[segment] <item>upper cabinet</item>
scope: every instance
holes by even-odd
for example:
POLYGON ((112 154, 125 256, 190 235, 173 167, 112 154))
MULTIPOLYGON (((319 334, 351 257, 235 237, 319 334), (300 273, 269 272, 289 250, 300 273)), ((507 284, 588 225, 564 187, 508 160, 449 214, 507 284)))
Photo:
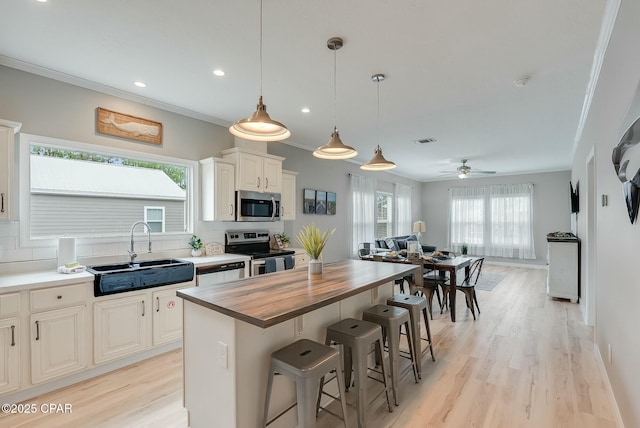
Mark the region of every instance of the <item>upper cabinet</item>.
POLYGON ((212 158, 208 158, 200 161, 202 178, 201 184, 201 200, 200 198, 202 217, 202 221, 231 221, 235 220, 235 167, 233 163, 220 159, 212 158))
POLYGON ((296 178, 297 172, 287 171, 282 171, 281 212, 281 220, 295 220, 296 194, 296 178))
POLYGON ((0 220, 9 220, 12 218, 11 211, 11 192, 13 172, 14 165, 13 152, 15 138, 14 135, 20 130, 21 124, 4 120, 0 120, 0 220))
POLYGON ((231 148, 222 152, 223 158, 235 162, 236 190, 242 190, 267 193, 282 193, 282 162, 284 158, 264 153, 254 152, 239 148, 231 148))

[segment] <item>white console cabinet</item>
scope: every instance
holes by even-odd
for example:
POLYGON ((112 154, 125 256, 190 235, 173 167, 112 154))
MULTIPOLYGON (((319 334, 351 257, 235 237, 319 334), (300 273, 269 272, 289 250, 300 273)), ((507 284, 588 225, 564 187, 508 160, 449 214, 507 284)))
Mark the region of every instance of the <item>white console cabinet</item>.
POLYGON ((578 303, 579 293, 579 271, 580 249, 580 240, 576 238, 568 239, 548 239, 548 261, 549 265, 548 270, 547 295, 551 297, 568 299, 574 303, 578 303))

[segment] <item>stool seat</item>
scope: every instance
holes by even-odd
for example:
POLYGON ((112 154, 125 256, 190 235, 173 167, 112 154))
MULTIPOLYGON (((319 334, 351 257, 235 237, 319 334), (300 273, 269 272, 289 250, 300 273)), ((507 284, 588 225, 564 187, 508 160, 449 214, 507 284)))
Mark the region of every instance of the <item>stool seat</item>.
POLYGON ((363 311, 363 320, 373 322, 379 324, 383 330, 383 341, 388 338, 388 346, 389 358, 391 365, 392 389, 396 406, 399 405, 399 396, 398 389, 400 374, 399 368, 400 348, 400 330, 403 325, 409 338, 408 341, 415 381, 419 382, 417 366, 417 354, 415 350, 412 332, 410 325, 410 315, 407 309, 395 306, 387 305, 376 305, 363 311))
POLYGON ((298 426, 315 427, 315 423, 319 402, 316 398, 319 384, 321 393, 323 384, 320 380, 331 371, 335 369, 341 403, 344 423, 346 428, 346 401, 344 395, 344 386, 342 374, 342 361, 338 350, 320 343, 306 339, 301 339, 272 353, 271 358, 264 412, 263 423, 264 427, 295 406, 295 404, 287 409, 273 420, 268 421, 268 413, 274 373, 279 373, 290 377, 296 382, 296 393, 298 409, 298 426))
POLYGON ((414 344, 414 349, 416 349, 416 355, 421 356, 417 360, 417 365, 418 375, 421 379, 422 366, 421 361, 422 359, 421 340, 426 340, 421 338, 420 317, 420 312, 422 312, 424 320, 427 336, 427 346, 424 351, 429 350, 433 361, 435 361, 435 357, 433 347, 429 321, 429 317, 427 314, 427 300, 425 296, 399 294, 387 299, 387 304, 407 309, 409 312, 414 344))
POLYGON ((384 346, 381 326, 377 324, 352 318, 346 318, 327 327, 326 339, 325 343, 329 345, 335 342, 343 347, 343 353, 345 373, 345 385, 347 390, 351 383, 352 365, 355 373, 355 384, 357 391, 357 398, 356 403, 359 428, 365 428, 366 413, 365 408, 368 403, 366 395, 367 363, 367 358, 371 345, 375 345, 375 351, 382 363, 382 382, 384 386, 389 412, 393 411, 390 398, 391 393, 389 382, 387 382, 387 363, 382 357, 384 346))

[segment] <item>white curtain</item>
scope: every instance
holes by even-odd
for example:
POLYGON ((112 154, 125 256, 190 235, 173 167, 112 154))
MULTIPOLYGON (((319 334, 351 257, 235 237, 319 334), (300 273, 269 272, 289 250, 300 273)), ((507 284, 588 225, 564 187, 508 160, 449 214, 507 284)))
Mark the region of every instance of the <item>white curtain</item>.
POLYGON ((351 175, 351 197, 352 205, 351 228, 352 232, 351 245, 351 251, 353 255, 357 255, 358 245, 366 242, 373 243, 375 236, 376 212, 376 190, 377 184, 375 179, 355 175, 351 175))
POLYGON ((412 208, 411 201, 412 191, 411 186, 397 183, 395 185, 395 205, 396 211, 395 216, 396 220, 395 225, 396 229, 394 234, 398 236, 403 235, 410 235, 412 232, 412 208))
POLYGON ((514 184, 473 187, 458 187, 450 189, 450 204, 449 247, 455 251, 460 251, 462 245, 467 245, 469 254, 526 259, 535 259, 535 252, 533 234, 533 184, 514 184))

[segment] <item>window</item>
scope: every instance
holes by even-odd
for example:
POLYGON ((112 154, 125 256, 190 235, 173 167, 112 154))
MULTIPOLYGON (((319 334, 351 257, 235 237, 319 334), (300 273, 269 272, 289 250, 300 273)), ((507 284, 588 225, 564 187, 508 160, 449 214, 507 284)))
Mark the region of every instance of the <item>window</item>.
POLYGON ((165 207, 152 207, 144 206, 144 221, 148 224, 151 229, 152 233, 165 233, 165 207))
POLYGON ((454 188, 450 189, 450 223, 449 227, 450 247, 457 251, 466 243, 470 254, 529 259, 536 258, 533 239, 533 214, 532 210, 533 184, 520 184, 518 185, 503 185, 476 187, 454 188))
POLYGON ((393 196, 391 193, 381 192, 376 192, 376 238, 382 238, 394 235, 393 228, 393 215, 392 217, 393 209, 393 196))
POLYGON ((190 198, 194 163, 152 155, 22 134, 21 153, 21 168, 25 168, 23 195, 25 224, 21 224, 25 239, 34 240, 57 237, 66 235, 87 238, 102 238, 128 236, 132 224, 143 219, 149 224, 154 234, 180 234, 189 233, 192 227, 190 198))

